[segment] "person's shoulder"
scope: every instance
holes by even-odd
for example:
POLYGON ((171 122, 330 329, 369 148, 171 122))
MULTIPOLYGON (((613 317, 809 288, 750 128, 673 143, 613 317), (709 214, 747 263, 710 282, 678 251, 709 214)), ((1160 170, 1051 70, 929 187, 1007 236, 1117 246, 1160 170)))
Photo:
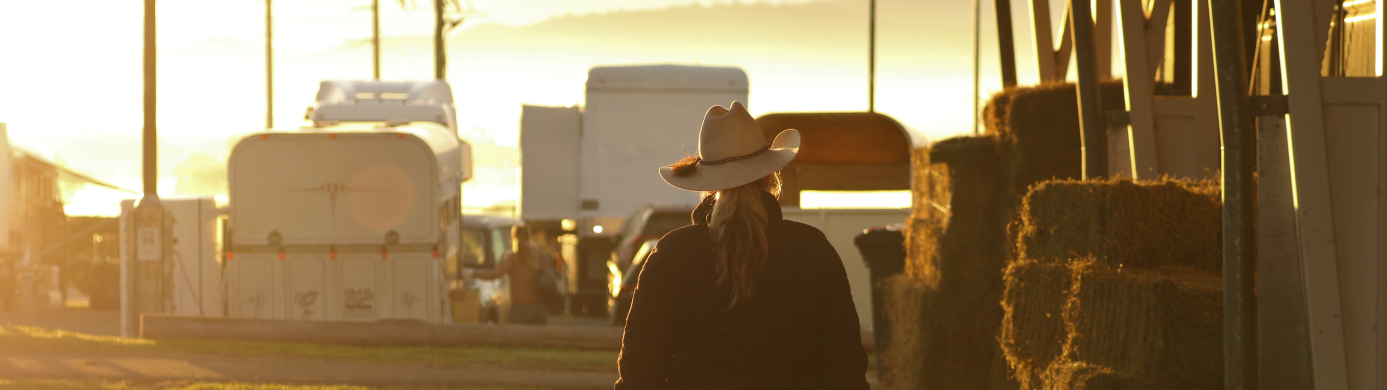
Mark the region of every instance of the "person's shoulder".
POLYGON ((708 227, 704 225, 687 225, 669 232, 662 237, 657 244, 656 249, 693 244, 701 240, 710 240, 708 227))
POLYGON ((811 239, 820 240, 827 242, 826 235, 816 227, 805 223, 789 220, 781 220, 775 226, 788 234, 801 239, 811 239))

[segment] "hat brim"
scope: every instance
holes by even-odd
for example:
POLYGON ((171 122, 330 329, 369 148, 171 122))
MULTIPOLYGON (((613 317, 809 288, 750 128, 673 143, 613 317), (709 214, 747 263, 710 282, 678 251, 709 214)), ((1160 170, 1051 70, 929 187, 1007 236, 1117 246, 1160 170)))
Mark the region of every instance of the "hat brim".
POLYGON ((660 174, 667 183, 678 188, 693 191, 713 191, 736 187, 762 178, 782 168, 794 159, 800 146, 801 139, 797 130, 789 129, 777 134, 768 151, 754 157, 715 165, 699 165, 690 174, 676 177, 669 166, 660 167, 660 174))

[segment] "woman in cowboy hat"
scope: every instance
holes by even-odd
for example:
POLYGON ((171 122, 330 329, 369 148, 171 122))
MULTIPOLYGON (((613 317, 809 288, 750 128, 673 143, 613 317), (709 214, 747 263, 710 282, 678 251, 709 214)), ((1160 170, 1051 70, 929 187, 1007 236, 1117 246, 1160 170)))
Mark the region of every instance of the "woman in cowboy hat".
POLYGON ((664 235, 642 269, 627 320, 619 362, 620 379, 615 383, 616 390, 639 389, 869 389, 865 376, 867 361, 860 337, 860 329, 844 268, 834 248, 817 228, 783 219, 776 197, 780 186, 776 172, 795 157, 801 140, 796 130, 785 130, 768 146, 756 122, 739 102, 733 102, 730 109, 715 105, 707 113, 700 131, 699 155, 659 169, 663 179, 674 187, 703 193, 703 199, 692 215, 693 224, 664 235))

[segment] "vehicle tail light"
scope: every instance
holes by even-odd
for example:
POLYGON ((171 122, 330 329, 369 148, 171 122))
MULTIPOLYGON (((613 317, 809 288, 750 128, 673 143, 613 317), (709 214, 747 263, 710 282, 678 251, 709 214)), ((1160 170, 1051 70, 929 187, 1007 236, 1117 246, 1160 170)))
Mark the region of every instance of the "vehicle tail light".
POLYGON ((620 289, 623 291, 634 291, 636 287, 635 284, 623 284, 620 289))
POLYGON ((629 244, 636 245, 644 241, 653 239, 657 239, 661 238, 660 236, 650 235, 638 235, 633 237, 629 244))

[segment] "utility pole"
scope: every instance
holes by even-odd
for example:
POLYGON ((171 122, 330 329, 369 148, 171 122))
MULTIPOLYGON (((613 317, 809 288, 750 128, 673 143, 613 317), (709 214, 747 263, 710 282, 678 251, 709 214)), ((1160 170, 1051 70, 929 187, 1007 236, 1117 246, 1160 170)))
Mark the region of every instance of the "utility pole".
POLYGON ((132 288, 125 292, 134 293, 126 313, 123 333, 128 337, 138 330, 139 314, 150 312, 163 312, 164 278, 163 246, 164 236, 164 213, 157 191, 157 86, 157 53, 155 0, 144 0, 143 71, 143 142, 142 153, 143 195, 136 206, 134 213, 135 236, 134 263, 125 265, 130 273, 132 288))
POLYGON ((442 80, 446 80, 446 59, 445 36, 446 27, 444 18, 445 6, 445 0, 434 0, 434 20, 435 24, 434 29, 434 37, 435 79, 442 80))
POLYGON ((274 126, 274 120, 273 115, 274 107, 273 102, 274 98, 273 71, 273 48, 272 41, 273 37, 272 30, 272 0, 265 0, 265 37, 266 41, 265 45, 266 87, 266 129, 272 129, 274 126))
POLYGON ((875 104, 876 42, 876 0, 869 0, 869 74, 868 107, 868 112, 875 112, 875 104))
POLYGON ((373 79, 378 81, 381 77, 380 72, 380 35, 379 12, 379 0, 372 0, 371 10, 372 18, 372 48, 373 70, 373 79))
POLYGON ((980 135, 980 113, 979 109, 980 81, 980 46, 981 0, 973 0, 975 14, 974 29, 974 55, 973 80, 972 103, 973 135, 980 135))

